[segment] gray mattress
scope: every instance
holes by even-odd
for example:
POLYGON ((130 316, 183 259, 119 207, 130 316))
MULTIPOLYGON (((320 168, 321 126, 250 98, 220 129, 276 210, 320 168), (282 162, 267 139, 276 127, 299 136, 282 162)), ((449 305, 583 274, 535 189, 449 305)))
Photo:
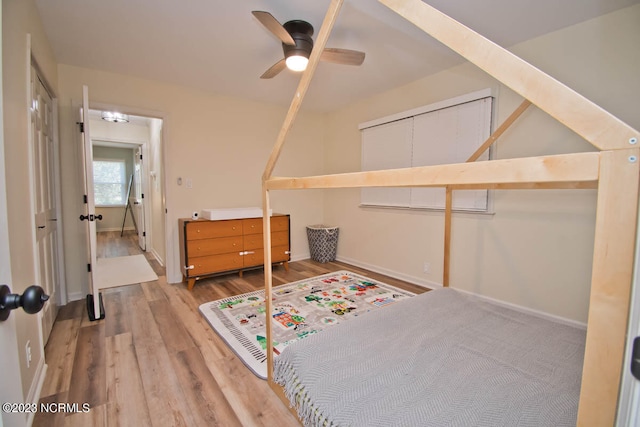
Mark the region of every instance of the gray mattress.
POLYGON ((274 361, 274 380, 285 387, 285 393, 306 425, 347 426, 575 426, 576 422, 586 331, 582 329, 565 325, 489 303, 451 289, 440 289, 422 294, 377 311, 365 314, 288 346, 274 361))

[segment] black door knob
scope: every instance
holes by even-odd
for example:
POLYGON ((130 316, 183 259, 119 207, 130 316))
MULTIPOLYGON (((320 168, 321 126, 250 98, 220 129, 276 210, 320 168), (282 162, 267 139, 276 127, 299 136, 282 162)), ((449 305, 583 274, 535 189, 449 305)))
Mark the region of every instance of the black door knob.
POLYGON ((45 303, 49 298, 41 287, 33 285, 27 288, 22 295, 16 294, 12 294, 9 287, 6 285, 0 285, 0 321, 4 321, 8 318, 11 310, 21 307, 23 307, 24 311, 30 314, 38 313, 43 307, 45 303))

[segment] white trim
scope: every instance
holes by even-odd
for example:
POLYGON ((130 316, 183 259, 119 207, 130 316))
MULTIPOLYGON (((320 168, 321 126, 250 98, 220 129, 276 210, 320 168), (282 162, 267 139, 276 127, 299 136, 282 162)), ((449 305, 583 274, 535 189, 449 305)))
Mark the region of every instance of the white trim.
POLYGON ((149 252, 153 255, 156 260, 160 265, 160 266, 165 267, 165 263, 164 261, 153 247, 149 252))
MULTIPOLYGON (((168 212, 170 208, 169 202, 173 199, 170 197, 171 187, 168 183, 169 176, 172 176, 169 170, 167 159, 168 147, 170 142, 168 137, 169 133, 167 129, 170 127, 170 114, 165 112, 115 104, 95 102, 90 101, 90 109, 97 110, 117 110, 129 115, 158 119, 162 120, 161 137, 161 164, 162 170, 161 193, 163 197, 163 205, 161 211, 157 214, 163 216, 165 235, 164 246, 165 244, 166 262, 165 272, 168 283, 177 283, 182 281, 182 275, 177 257, 173 255, 177 247, 177 234, 174 233, 174 229, 168 222, 168 212), (174 234, 176 237, 174 245, 174 234), (170 281, 171 278, 177 281, 170 281)), ((99 140, 108 141, 105 137, 99 140)), ((151 239, 146 242, 153 241, 153 235, 151 239)))
MULTIPOLYGON (((103 232, 107 232, 120 231, 123 229, 119 227, 114 228, 112 227, 108 228, 105 228, 97 229, 97 233, 103 232)), ((130 226, 124 228, 124 231, 133 231, 136 229, 135 228, 130 226)))
POLYGON ((54 179, 56 203, 56 230, 57 250, 58 278, 57 282, 58 300, 59 305, 66 305, 67 301, 67 293, 66 278, 64 255, 64 243, 61 186, 60 153, 58 101, 57 97, 52 99, 53 117, 53 135, 54 157, 54 179))
POLYGON ((462 289, 451 287, 457 291, 474 296, 497 305, 512 309, 521 312, 570 326, 586 330, 588 325, 586 323, 554 315, 541 311, 496 299, 462 289))
POLYGON ((399 279, 428 289, 441 288, 442 284, 402 273, 397 271, 379 267, 379 266, 370 264, 346 257, 337 256, 335 260, 346 263, 378 273, 399 279))
POLYGON ((464 103, 473 101, 484 98, 493 96, 493 90, 490 88, 485 89, 448 99, 424 106, 380 118, 365 122, 359 124, 358 129, 361 130, 372 127, 426 113, 464 103))
POLYGON ((68 296, 68 302, 76 301, 80 300, 84 300, 86 298, 86 294, 84 292, 80 291, 81 292, 77 292, 69 293, 68 296))
MULTIPOLYGON (((42 357, 39 362, 34 376, 34 380, 28 393, 26 398, 25 403, 28 403, 38 405, 43 385, 46 377, 46 373, 48 369, 48 366, 42 357)), ((27 416, 27 425, 31 427, 36 412, 30 411, 27 416)))
MULTIPOLYGON (((345 257, 337 256, 336 260, 392 277, 407 282, 429 289, 442 288, 442 284, 402 273, 392 270, 379 267, 379 266, 366 263, 353 259, 345 257)), ((501 306, 553 321, 586 330, 586 323, 581 322, 554 315, 522 306, 506 302, 461 289, 450 287, 463 293, 475 296, 481 299, 495 304, 501 306)))

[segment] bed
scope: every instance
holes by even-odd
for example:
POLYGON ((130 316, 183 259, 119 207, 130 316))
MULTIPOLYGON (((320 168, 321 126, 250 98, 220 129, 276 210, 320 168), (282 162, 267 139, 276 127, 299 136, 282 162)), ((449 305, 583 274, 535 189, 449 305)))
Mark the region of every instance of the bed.
POLYGON ((574 426, 576 422, 585 338, 585 330, 494 304, 452 289, 443 288, 425 293, 399 302, 376 313, 370 312, 288 346, 274 361, 274 381, 284 387, 285 395, 294 405, 301 420, 308 426, 413 426, 417 425, 452 426, 574 426))
MULTIPOLYGON (((467 163, 305 177, 272 177, 273 172, 285 141, 299 110, 343 1, 331 0, 307 67, 302 76, 262 176, 263 196, 263 212, 270 211, 270 192, 279 190, 377 187, 445 187, 447 196, 443 245, 444 259, 443 286, 449 286, 449 263, 451 244, 451 201, 453 192, 460 189, 596 189, 598 193, 588 318, 576 424, 581 425, 607 426, 615 423, 625 350, 630 298, 633 283, 640 174, 640 132, 584 97, 510 52, 462 25, 421 0, 379 0, 384 5, 450 48, 522 97, 524 102, 485 142, 484 148, 493 144, 530 104, 540 109, 590 143, 597 151, 477 162, 471 157, 467 163)), ((270 302, 272 279, 270 250, 265 250, 265 287, 267 312, 271 312, 270 302)), ((288 403, 282 386, 274 381, 273 369, 274 355, 268 352, 268 382, 275 393, 288 403)), ((264 215, 264 248, 271 248, 269 219, 264 215)), ((271 324, 267 322, 267 342, 271 342, 271 324)))

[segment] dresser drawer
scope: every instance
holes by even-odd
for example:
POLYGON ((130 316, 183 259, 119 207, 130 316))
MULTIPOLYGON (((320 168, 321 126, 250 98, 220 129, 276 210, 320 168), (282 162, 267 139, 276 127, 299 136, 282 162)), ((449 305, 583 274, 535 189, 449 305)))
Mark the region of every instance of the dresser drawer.
MULTIPOLYGON (((245 235, 256 234, 262 234, 263 228, 263 218, 254 218, 250 219, 243 219, 243 232, 245 235)), ((272 216, 270 220, 271 220, 271 229, 272 233, 275 231, 288 231, 289 227, 289 221, 287 216, 272 216)))
POLYGON ((288 244, 285 246, 272 246, 272 263, 285 261, 289 261, 290 259, 290 250, 288 244))
POLYGON ((289 217, 287 216, 274 216, 272 217, 271 218, 271 231, 272 233, 276 231, 288 231, 289 229, 289 217))
POLYGON ((205 239, 191 240, 187 242, 187 249, 189 258, 226 253, 238 252, 242 251, 243 245, 243 240, 242 236, 231 236, 233 237, 228 237, 209 239, 205 239))
POLYGON ((188 241, 193 240, 215 238, 221 237, 238 236, 242 235, 242 220, 226 220, 224 221, 194 221, 186 224, 186 240, 188 241))
POLYGON ((255 234, 253 235, 245 235, 243 238, 243 246, 245 250, 261 249, 264 246, 263 241, 263 234, 255 234))
POLYGON ((189 278, 190 277, 198 276, 206 274, 224 271, 239 269, 243 267, 243 256, 240 255, 240 251, 232 253, 191 258, 191 265, 193 265, 193 269, 187 270, 189 278))
POLYGON ((263 228, 263 218, 252 218, 250 219, 243 219, 243 234, 247 235, 256 234, 262 234, 263 228))
MULTIPOLYGON (((245 235, 243 241, 243 246, 245 250, 259 249, 264 247, 263 236, 261 233, 256 235, 245 235)), ((271 247, 289 245, 289 233, 286 231, 278 231, 276 232, 272 232, 271 239, 271 247)))
MULTIPOLYGON (((265 264, 264 263, 264 249, 257 249, 250 251, 245 251, 245 255, 243 257, 243 261, 244 267, 251 267, 265 264)), ((281 246, 277 247, 272 247, 272 263, 287 261, 290 259, 290 254, 288 246, 281 246)))
POLYGON ((264 263, 264 252, 262 248, 246 251, 243 257, 243 267, 251 267, 265 264, 264 263))

